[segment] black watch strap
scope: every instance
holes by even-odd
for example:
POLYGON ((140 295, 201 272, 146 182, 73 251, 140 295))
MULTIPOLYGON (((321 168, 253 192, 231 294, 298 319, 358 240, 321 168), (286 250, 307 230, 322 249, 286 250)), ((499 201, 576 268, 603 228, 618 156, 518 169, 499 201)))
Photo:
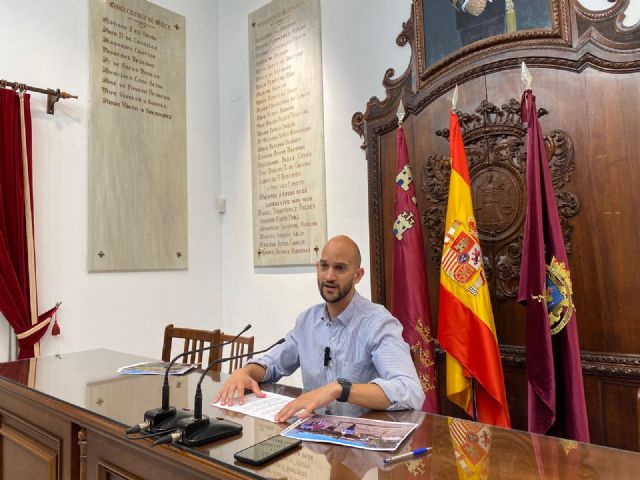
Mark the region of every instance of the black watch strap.
POLYGON ((346 379, 342 378, 338 378, 337 381, 342 387, 342 391, 340 396, 336 399, 340 402, 347 402, 349 397, 352 384, 352 382, 346 379))

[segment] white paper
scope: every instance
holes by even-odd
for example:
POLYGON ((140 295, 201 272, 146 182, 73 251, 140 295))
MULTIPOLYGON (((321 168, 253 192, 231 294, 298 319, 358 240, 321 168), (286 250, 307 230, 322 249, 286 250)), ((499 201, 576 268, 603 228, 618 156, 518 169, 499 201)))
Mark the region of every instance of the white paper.
POLYGON ((270 392, 263 392, 267 396, 261 399, 254 394, 245 395, 243 405, 237 405, 237 399, 233 406, 223 406, 218 402, 211 405, 231 411, 240 413, 254 417, 264 419, 276 423, 274 419, 275 414, 283 408, 288 403, 293 400, 293 398, 270 392))

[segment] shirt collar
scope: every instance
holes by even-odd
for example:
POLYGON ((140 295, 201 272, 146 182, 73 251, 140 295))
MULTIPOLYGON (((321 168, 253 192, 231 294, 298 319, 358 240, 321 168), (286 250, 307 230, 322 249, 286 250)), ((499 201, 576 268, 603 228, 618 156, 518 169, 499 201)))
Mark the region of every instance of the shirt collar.
POLYGON ((357 305, 359 302, 361 297, 356 290, 350 302, 344 310, 335 318, 331 320, 327 310, 326 303, 324 305, 322 309, 322 313, 321 318, 327 322, 333 322, 336 324, 341 324, 346 325, 348 322, 354 315, 357 309, 357 305))

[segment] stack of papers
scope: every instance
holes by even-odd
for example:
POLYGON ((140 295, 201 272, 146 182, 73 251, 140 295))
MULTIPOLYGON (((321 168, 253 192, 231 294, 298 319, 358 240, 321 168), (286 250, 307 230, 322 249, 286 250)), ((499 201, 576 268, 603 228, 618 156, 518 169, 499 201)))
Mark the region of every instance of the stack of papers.
POLYGON ((228 406, 223 406, 218 402, 211 405, 257 418, 264 419, 275 423, 274 416, 279 411, 288 403, 294 399, 278 394, 264 391, 267 397, 261 398, 252 393, 244 396, 244 405, 238 405, 236 398, 234 405, 228 406))

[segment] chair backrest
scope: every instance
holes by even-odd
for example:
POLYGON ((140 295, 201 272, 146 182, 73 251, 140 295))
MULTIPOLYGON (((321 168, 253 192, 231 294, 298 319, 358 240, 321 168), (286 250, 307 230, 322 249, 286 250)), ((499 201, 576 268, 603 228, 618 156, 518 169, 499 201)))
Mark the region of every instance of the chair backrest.
MULTIPOLYGON (((213 330, 212 331, 187 328, 174 327, 172 323, 165 327, 162 355, 163 362, 169 362, 173 356, 171 354, 173 339, 183 339, 183 353, 188 351, 206 347, 212 345, 221 343, 221 333, 219 329, 213 330)), ((202 366, 203 364, 203 352, 189 354, 178 362, 183 363, 190 363, 202 366)), ((221 355, 221 349, 217 348, 207 352, 208 361, 203 365, 207 366, 211 361, 219 359, 221 355)), ((178 352, 174 352, 174 356, 178 354, 178 352)))
MULTIPOLYGON (((254 336, 246 337, 240 336, 231 344, 225 347, 225 351, 224 358, 246 354, 254 352, 254 336)), ((225 368, 229 373, 243 365, 246 361, 252 357, 252 354, 250 356, 228 361, 228 369, 225 368)), ((235 335, 228 335, 221 332, 221 342, 226 342, 232 340, 235 335)), ((219 372, 221 371, 221 364, 219 364, 212 370, 219 372)))

